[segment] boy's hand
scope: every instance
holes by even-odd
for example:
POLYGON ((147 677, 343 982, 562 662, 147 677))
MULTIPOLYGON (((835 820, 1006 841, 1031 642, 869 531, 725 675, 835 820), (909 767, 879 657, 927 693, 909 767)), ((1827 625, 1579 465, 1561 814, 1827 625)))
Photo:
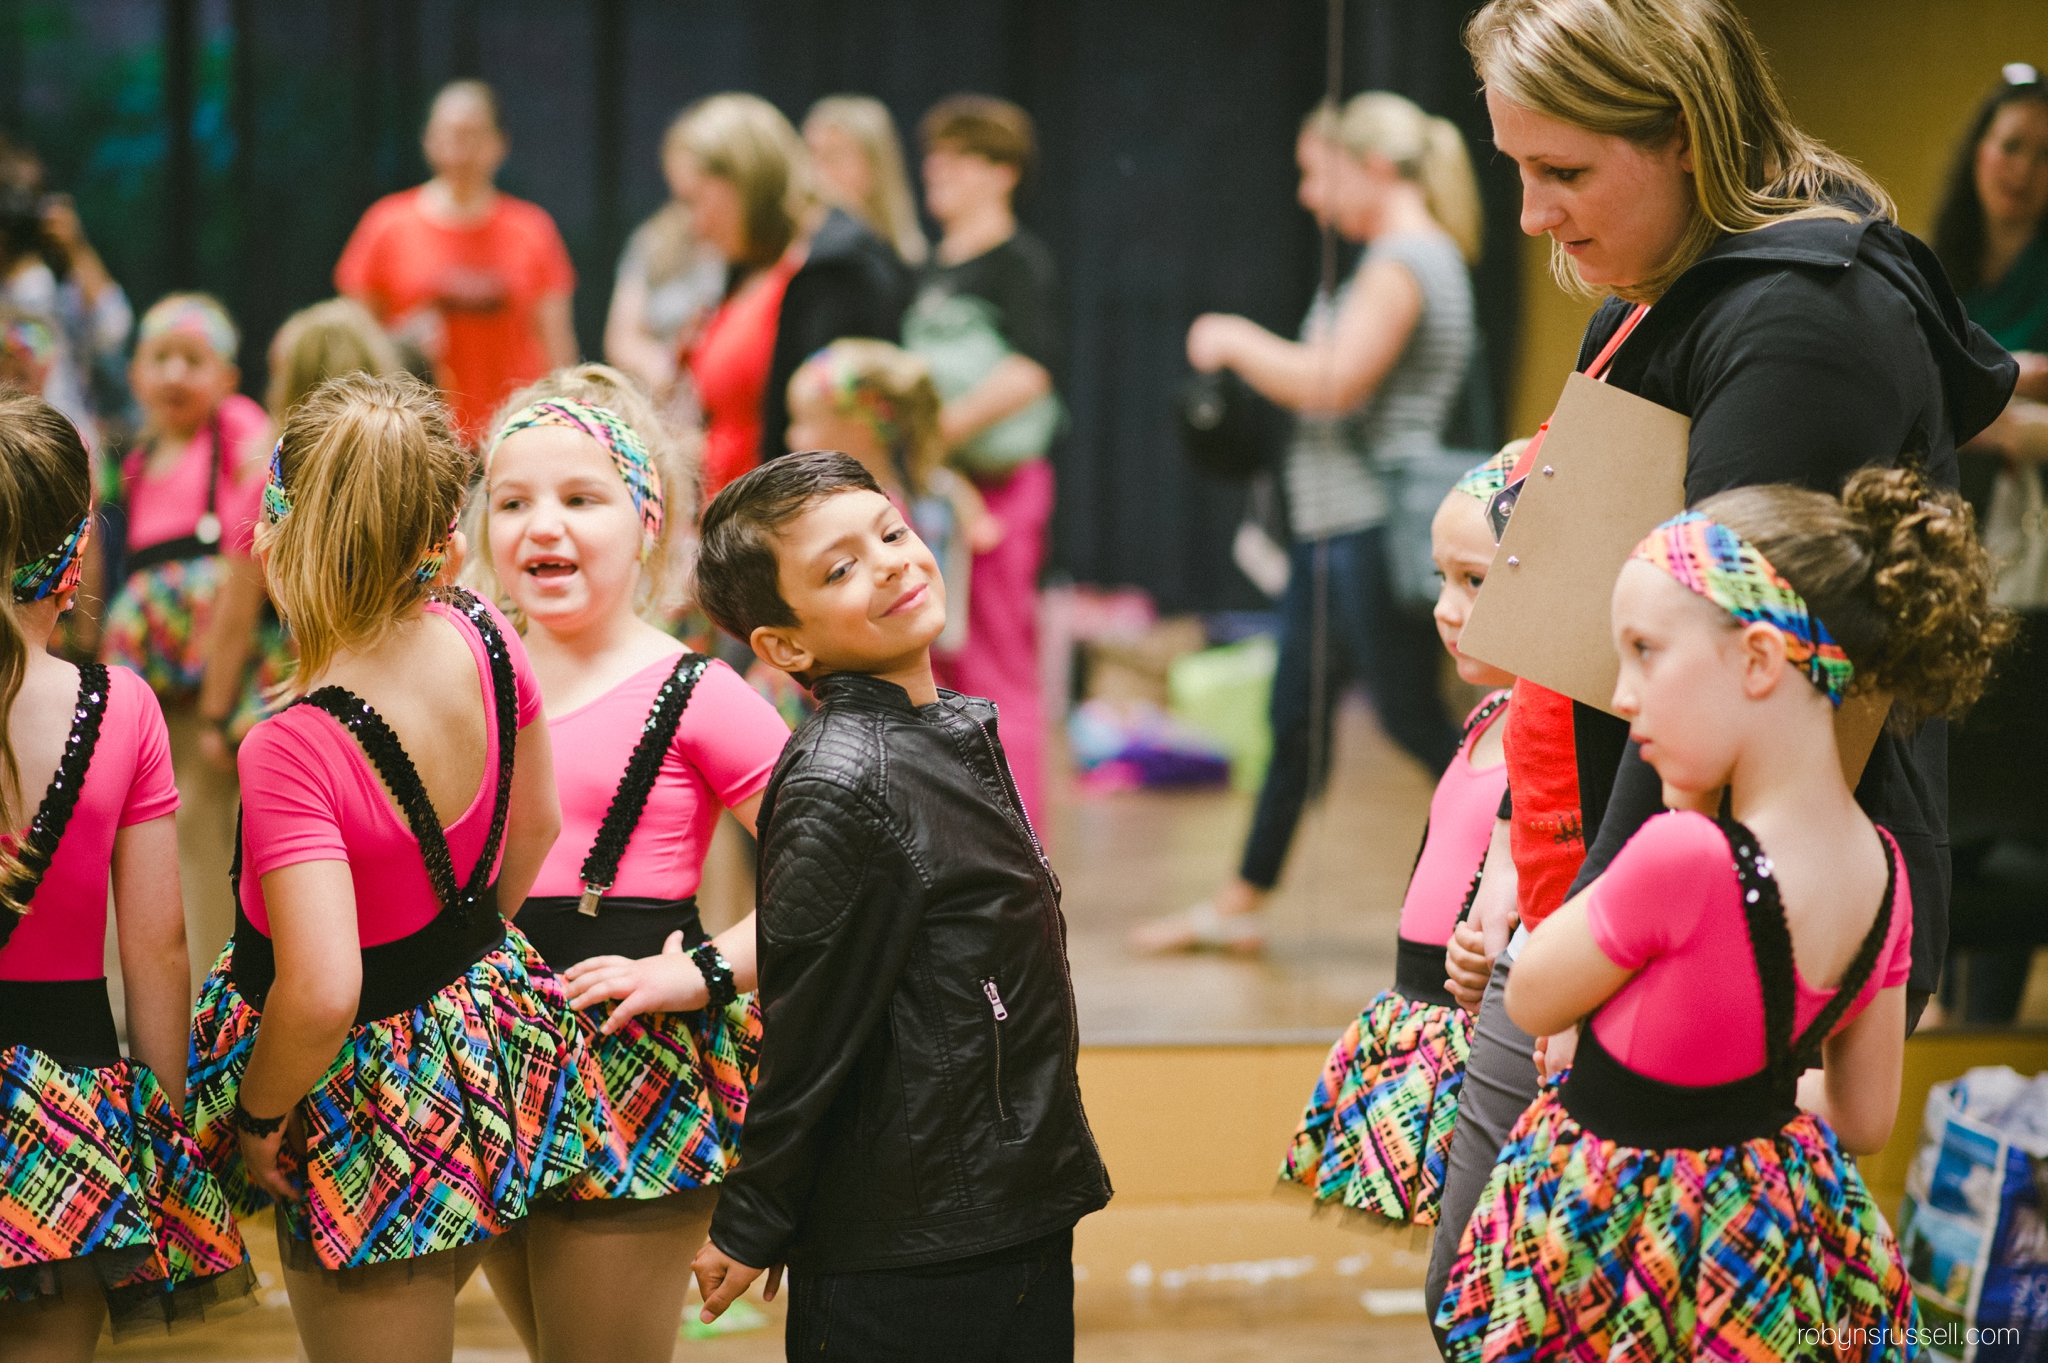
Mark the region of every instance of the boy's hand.
POLYGON ((1470 1013, 1477 1014, 1494 967, 1495 955, 1487 951, 1483 933, 1479 927, 1468 920, 1457 925, 1446 952, 1447 988, 1458 1003, 1470 1013))
POLYGON ((646 1012, 681 1012, 704 1008, 709 1002, 708 988, 693 959, 683 950, 681 932, 671 932, 660 955, 634 959, 614 955, 589 958, 569 968, 563 975, 571 1006, 581 1010, 606 1000, 620 1000, 600 1029, 605 1036, 616 1033, 633 1017, 646 1012))
MULTIPOLYGON (((705 1324, 712 1323, 740 1298, 764 1270, 748 1266, 730 1258, 708 1239, 694 1257, 691 1267, 704 1303, 699 1318, 705 1324)), ((763 1299, 771 1302, 778 1293, 784 1266, 777 1264, 768 1267, 763 1299)))

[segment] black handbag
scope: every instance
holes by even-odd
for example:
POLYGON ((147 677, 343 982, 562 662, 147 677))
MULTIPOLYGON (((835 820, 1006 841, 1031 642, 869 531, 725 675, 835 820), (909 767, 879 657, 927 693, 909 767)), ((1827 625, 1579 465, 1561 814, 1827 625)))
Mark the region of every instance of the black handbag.
POLYGON ((1177 409, 1183 447, 1191 464, 1201 473, 1220 480, 1242 481, 1277 467, 1286 443, 1289 415, 1251 388, 1241 377, 1228 370, 1193 374, 1181 388, 1177 409))

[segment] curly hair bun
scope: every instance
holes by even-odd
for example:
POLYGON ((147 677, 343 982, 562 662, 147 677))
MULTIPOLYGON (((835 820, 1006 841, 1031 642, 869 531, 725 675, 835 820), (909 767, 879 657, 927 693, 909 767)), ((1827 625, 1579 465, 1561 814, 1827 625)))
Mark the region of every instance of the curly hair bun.
POLYGON ((1840 498, 1788 485, 1747 487, 1710 497, 1697 508, 1750 540, 1793 586, 1845 650, 1856 670, 1854 692, 1888 692, 1893 698, 1892 725, 1907 729, 1928 718, 1962 712, 1981 695, 1997 654, 2011 641, 2017 625, 2009 612, 1993 605, 1994 568, 1975 531, 1971 508, 1954 490, 1934 488, 1919 468, 1864 468, 1850 477, 1840 498))

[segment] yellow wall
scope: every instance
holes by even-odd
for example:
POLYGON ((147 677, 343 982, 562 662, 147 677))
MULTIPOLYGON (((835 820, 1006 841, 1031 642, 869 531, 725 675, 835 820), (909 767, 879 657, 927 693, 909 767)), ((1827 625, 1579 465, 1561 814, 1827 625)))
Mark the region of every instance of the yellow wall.
MULTIPOLYGON (((2048 71, 2048 4, 2041 0, 1749 0, 1741 5, 1769 55, 1793 114, 1804 128, 1865 166, 1898 200, 1902 221, 1909 229, 1925 234, 1952 147, 1977 102, 2007 62, 2028 61, 2048 71)), ((1511 414, 1514 434, 1527 435, 1545 418, 1576 356, 1578 336, 1592 305, 1566 296, 1548 279, 1547 242, 1524 239, 1524 321, 1511 414)))

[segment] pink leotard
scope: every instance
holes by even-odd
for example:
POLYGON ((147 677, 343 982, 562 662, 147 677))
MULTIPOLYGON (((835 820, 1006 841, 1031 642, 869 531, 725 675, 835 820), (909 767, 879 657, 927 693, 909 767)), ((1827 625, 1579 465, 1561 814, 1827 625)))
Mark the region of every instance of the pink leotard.
MULTIPOLYGON (((680 900, 696 893, 706 852, 720 809, 741 803, 764 790, 790 731, 775 708, 723 662, 712 662, 698 680, 621 861, 612 896, 680 900)), ((670 656, 646 667, 594 700, 549 720, 563 826, 531 892, 535 896, 575 896, 582 892, 580 870, 621 781, 659 689, 678 661, 670 656)))
POLYGON ((117 829, 174 814, 178 806, 165 724, 155 695, 134 671, 111 665, 109 694, 96 745, 75 808, 48 868, 0 956, 0 980, 47 981, 98 979, 103 976, 109 877, 117 829))
MULTIPOLYGON (((161 477, 146 474, 146 449, 131 453, 122 466, 128 499, 128 547, 132 550, 192 535, 206 507, 207 487, 216 456, 208 427, 203 426, 188 441, 177 462, 161 477)), ((268 416, 258 404, 239 393, 224 398, 217 411, 223 443, 215 509, 221 527, 220 552, 230 557, 250 558, 269 452, 261 443, 269 431, 268 416)))
MULTIPOLYGON (((1671 812, 1645 822, 1588 892, 1588 920, 1595 943, 1618 967, 1638 971, 1597 1013, 1592 1024, 1601 1045, 1630 1070, 1665 1083, 1700 1086, 1728 1083, 1757 1073, 1765 1067, 1763 1002, 1729 842, 1715 821, 1693 812, 1671 812)), ((1911 966, 1911 898, 1904 861, 1888 832, 1879 830, 1896 871, 1891 923, 1870 980, 1841 1020, 1844 1025, 1870 1004, 1880 990, 1905 984, 1911 966)), ((1796 1002, 1794 1034, 1801 1034, 1833 997, 1835 990, 1812 988, 1794 967, 1796 1002)))
MULTIPOLYGON (((425 926, 440 911, 418 844, 403 816, 394 808, 372 763, 346 729, 327 713, 309 705, 295 705, 255 726, 241 746, 238 763, 243 803, 241 906, 253 927, 269 935, 260 877, 279 868, 311 861, 336 860, 348 862, 354 887, 360 944, 366 948, 406 936, 425 926)), ((483 781, 469 807, 445 831, 457 883, 466 881, 482 851, 493 813, 499 741, 492 702, 492 678, 480 634, 458 611, 436 600, 424 608, 451 622, 471 647, 484 695, 487 738, 483 781)), ((518 726, 522 729, 541 715, 541 696, 519 637, 492 606, 492 613, 508 651, 516 681, 518 726)))
POLYGON ((1404 897, 1398 931, 1402 939, 1432 946, 1448 944, 1464 900, 1488 847, 1507 780, 1505 762, 1478 769, 1471 764, 1471 753, 1482 735, 1506 715, 1505 705, 1472 732, 1443 775, 1431 800, 1427 836, 1404 897))

